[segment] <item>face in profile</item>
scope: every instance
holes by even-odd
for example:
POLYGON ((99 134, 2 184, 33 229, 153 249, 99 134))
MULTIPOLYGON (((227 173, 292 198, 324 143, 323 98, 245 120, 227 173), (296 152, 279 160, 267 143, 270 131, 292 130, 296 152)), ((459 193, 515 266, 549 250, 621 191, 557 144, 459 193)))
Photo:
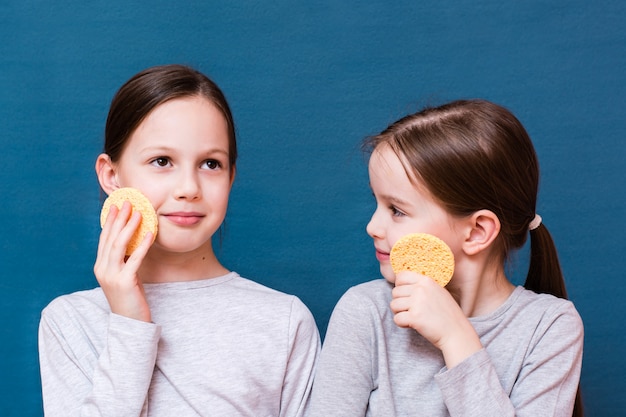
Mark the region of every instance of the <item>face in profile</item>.
POLYGON ((377 259, 380 263, 381 275, 391 283, 395 282, 395 275, 392 270, 389 260, 389 254, 394 243, 402 237, 410 233, 428 233, 438 237, 448 244, 454 253, 456 247, 455 243, 458 237, 454 227, 455 219, 446 212, 441 205, 434 200, 428 191, 415 180, 411 180, 408 176, 404 166, 394 151, 388 145, 381 145, 372 152, 369 164, 370 185, 376 201, 377 207, 367 227, 368 234, 373 238, 377 259))

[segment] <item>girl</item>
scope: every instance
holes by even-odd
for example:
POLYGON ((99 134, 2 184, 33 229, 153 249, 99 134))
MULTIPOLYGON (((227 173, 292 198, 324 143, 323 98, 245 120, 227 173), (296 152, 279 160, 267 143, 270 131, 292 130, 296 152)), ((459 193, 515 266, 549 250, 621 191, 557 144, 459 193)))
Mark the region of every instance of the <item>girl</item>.
POLYGON ((311 313, 298 298, 283 294, 248 280, 222 266, 214 254, 211 239, 224 220, 230 191, 234 178, 237 152, 232 114, 220 89, 203 74, 182 65, 152 67, 132 77, 117 93, 112 102, 106 125, 104 153, 98 156, 95 166, 99 182, 106 194, 120 187, 136 187, 148 197, 157 212, 159 230, 153 245, 149 234, 134 253, 125 259, 125 248, 141 220, 126 202, 119 211, 112 207, 101 234, 94 269, 100 288, 59 297, 43 311, 39 331, 41 372, 45 415, 50 416, 301 416, 309 393, 320 339, 311 313))
POLYGON ((366 143, 371 152, 369 163, 370 184, 378 205, 366 229, 373 240, 383 279, 352 287, 339 301, 329 322, 311 398, 310 416, 571 416, 580 375, 584 327, 572 303, 565 300, 565 289, 553 242, 535 209, 539 176, 536 154, 524 128, 510 112, 490 102, 477 100, 454 102, 406 116, 366 143), (455 256, 455 274, 445 289, 430 279, 412 272, 393 273, 388 259, 392 245, 403 235, 415 232, 434 234, 449 245, 455 256), (513 250, 522 247, 529 232, 531 239, 531 259, 526 288, 513 286, 505 274, 505 262, 513 250))

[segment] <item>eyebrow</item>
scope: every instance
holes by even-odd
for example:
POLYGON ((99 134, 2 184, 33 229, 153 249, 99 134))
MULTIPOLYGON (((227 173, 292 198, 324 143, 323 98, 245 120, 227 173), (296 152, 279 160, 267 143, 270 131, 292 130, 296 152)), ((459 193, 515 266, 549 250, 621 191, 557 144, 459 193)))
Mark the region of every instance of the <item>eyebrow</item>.
POLYGON ((406 200, 404 200, 394 196, 386 194, 384 194, 380 196, 383 200, 388 201, 394 204, 395 205, 402 206, 406 206, 411 204, 406 200))
MULTIPOLYGON (((395 205, 403 206, 410 205, 410 203, 406 200, 397 197, 389 194, 379 194, 378 197, 379 198, 383 200, 388 201, 394 204, 395 205)), ((376 196, 376 195, 373 190, 370 183, 370 189, 372 189, 372 193, 376 196)))
MULTIPOLYGON (((167 153, 174 152, 178 151, 174 148, 166 146, 150 146, 152 147, 147 147, 141 150, 141 152, 162 152, 167 153)), ((227 156, 229 155, 229 151, 221 148, 211 148, 201 153, 208 155, 212 154, 219 153, 223 154, 227 156)))

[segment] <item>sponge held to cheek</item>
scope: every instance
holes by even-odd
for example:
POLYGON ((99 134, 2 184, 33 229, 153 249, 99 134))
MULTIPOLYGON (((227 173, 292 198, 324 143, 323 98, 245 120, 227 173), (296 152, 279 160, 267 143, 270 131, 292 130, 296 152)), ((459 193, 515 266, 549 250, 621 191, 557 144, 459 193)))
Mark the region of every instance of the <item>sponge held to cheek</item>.
POLYGON ((422 233, 413 233, 402 237, 394 244, 390 253, 390 263, 395 274, 404 271, 412 271, 430 277, 443 287, 448 284, 454 272, 454 257, 452 252, 445 242, 433 235, 422 233))
POLYGON ((152 232, 153 242, 155 238, 158 230, 158 220, 156 212, 147 197, 138 190, 130 187, 124 187, 113 191, 107 198, 104 203, 101 211, 100 220, 101 227, 103 228, 112 205, 114 205, 120 209, 125 200, 131 202, 133 213, 138 210, 141 214, 142 219, 139 226, 132 237, 126 249, 126 255, 129 256, 134 252, 141 243, 148 232, 152 232))

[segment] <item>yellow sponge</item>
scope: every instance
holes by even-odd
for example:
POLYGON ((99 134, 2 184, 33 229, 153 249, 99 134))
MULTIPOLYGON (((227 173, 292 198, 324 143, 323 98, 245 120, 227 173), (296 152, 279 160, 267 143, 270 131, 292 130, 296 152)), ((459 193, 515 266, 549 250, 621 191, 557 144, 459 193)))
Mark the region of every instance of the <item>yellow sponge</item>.
POLYGON ((103 227, 109 212, 112 205, 116 205, 120 210, 124 201, 128 201, 132 204, 133 212, 136 210, 140 212, 142 219, 138 228, 128 244, 125 255, 129 256, 140 244, 148 232, 152 232, 154 242, 158 228, 158 219, 154 209, 148 198, 135 188, 126 187, 120 188, 112 192, 105 201, 102 208, 100 219, 101 228, 103 227))
POLYGON ((430 277, 443 287, 449 282, 452 277, 454 270, 454 257, 452 252, 448 246, 440 239, 432 235, 423 233, 413 233, 405 236, 399 239, 394 245, 390 253, 390 262, 393 270, 396 274, 402 271, 412 271, 430 277))

